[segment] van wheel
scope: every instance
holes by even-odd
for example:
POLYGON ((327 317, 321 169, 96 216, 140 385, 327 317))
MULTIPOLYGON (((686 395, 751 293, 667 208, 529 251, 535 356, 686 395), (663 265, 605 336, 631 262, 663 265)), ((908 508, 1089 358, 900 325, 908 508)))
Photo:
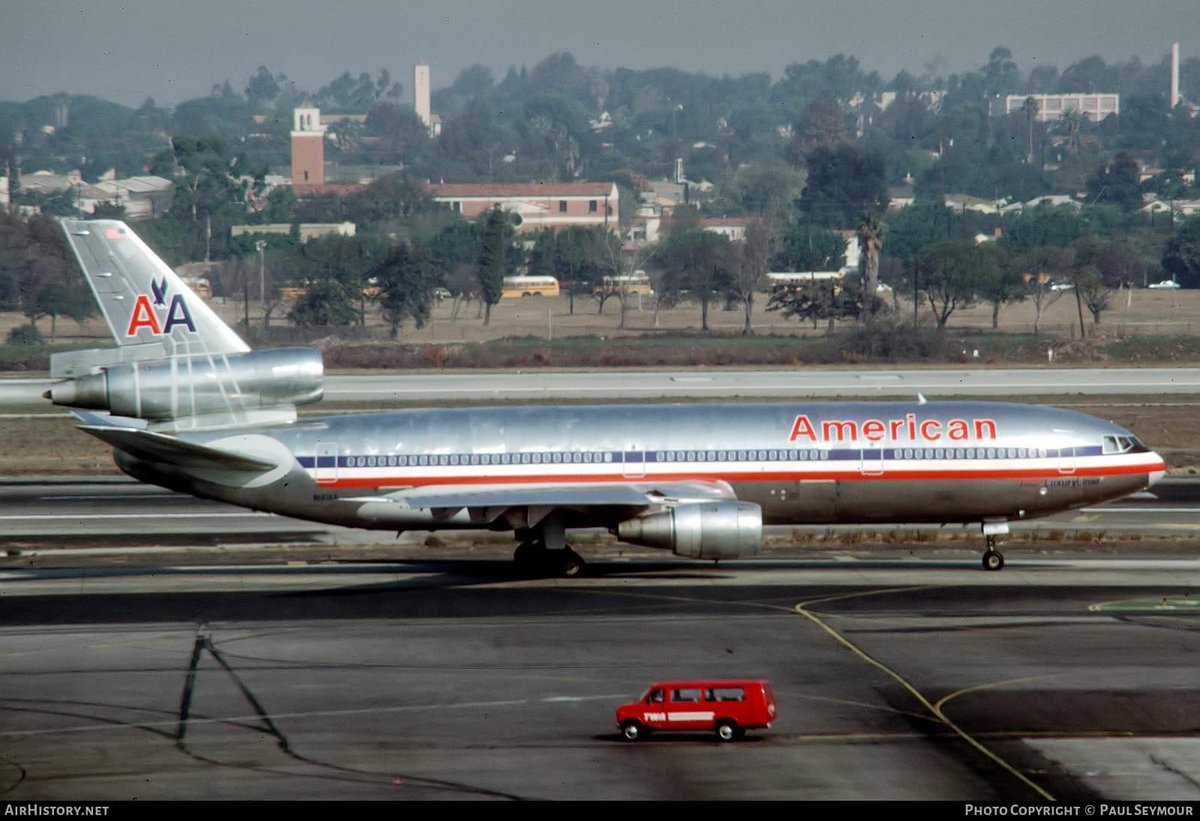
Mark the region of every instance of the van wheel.
POLYGON ((726 742, 733 740, 740 737, 739 729, 735 723, 731 721, 720 721, 716 727, 716 734, 719 741, 726 742))
POLYGON ((621 728, 624 739, 628 741, 635 741, 642 737, 642 726, 636 721, 631 720, 625 722, 621 728))

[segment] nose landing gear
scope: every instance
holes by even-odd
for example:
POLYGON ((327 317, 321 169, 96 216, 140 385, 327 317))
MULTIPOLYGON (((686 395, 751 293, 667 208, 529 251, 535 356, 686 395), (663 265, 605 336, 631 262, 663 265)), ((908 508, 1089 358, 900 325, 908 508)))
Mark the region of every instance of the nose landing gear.
POLYGON ((1007 522, 983 522, 982 531, 985 538, 986 549, 982 556, 982 567, 988 571, 1000 571, 1004 566, 1005 560, 1003 555, 996 547, 996 535, 1007 535, 1009 531, 1007 522))
POLYGON ((988 549, 983 553, 982 560, 982 565, 985 570, 992 571, 996 571, 1001 570, 1004 566, 1004 557, 1002 553, 994 549, 994 537, 987 537, 988 549))

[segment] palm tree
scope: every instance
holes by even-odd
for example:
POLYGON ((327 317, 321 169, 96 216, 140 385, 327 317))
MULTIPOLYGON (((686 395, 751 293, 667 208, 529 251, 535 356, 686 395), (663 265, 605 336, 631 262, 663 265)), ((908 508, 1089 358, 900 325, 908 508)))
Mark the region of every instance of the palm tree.
POLYGON ((857 226, 857 237, 860 248, 858 264, 864 290, 864 300, 867 305, 873 304, 877 290, 880 255, 887 227, 875 215, 865 215, 857 226))
POLYGON ((1074 156, 1079 152, 1081 144, 1080 138, 1081 116, 1078 110, 1071 109, 1064 112, 1061 119, 1061 128, 1066 136, 1066 150, 1069 156, 1074 156))

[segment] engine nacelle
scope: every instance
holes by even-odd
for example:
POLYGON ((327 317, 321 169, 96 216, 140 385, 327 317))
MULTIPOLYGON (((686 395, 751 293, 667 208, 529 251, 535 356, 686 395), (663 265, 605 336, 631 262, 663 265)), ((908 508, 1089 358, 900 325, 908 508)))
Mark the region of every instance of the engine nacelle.
POLYGON ((118 364, 53 385, 47 395, 55 404, 83 409, 106 410, 118 416, 156 420, 166 420, 228 412, 301 405, 318 401, 323 396, 323 359, 319 350, 304 348, 289 348, 220 355, 205 355, 149 360, 118 364))
POLYGON ((762 543, 762 509, 756 504, 731 500, 680 505, 671 509, 626 520, 618 525, 617 535, 620 540, 631 543, 672 550, 676 555, 702 559, 728 559, 749 557, 757 554, 762 543))

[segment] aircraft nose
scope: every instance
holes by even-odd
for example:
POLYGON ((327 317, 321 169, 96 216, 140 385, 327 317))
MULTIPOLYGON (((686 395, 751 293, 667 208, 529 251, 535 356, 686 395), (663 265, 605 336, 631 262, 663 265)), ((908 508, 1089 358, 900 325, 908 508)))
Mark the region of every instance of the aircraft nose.
MULTIPOLYGON (((1163 479, 1166 474, 1165 468, 1161 470, 1153 470, 1148 473, 1148 482, 1147 487, 1151 487, 1163 479)), ((1152 453, 1153 457, 1161 464, 1165 464, 1165 463, 1161 456, 1156 453, 1152 453)))

